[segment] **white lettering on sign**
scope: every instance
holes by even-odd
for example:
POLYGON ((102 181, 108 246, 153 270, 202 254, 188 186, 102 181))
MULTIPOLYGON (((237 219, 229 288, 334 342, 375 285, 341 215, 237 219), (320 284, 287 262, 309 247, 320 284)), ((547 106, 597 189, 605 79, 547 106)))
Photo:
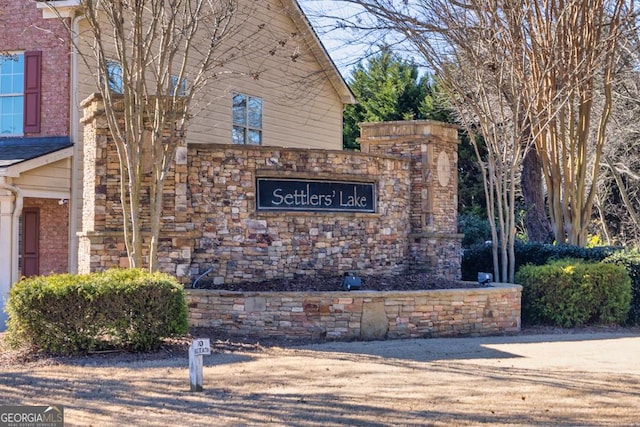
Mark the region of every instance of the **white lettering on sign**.
POLYGON ((306 211, 349 212, 376 212, 375 182, 360 182, 282 179, 270 178, 264 178, 257 178, 256 184, 257 188, 257 210, 306 211))
POLYGON ((194 355, 211 355, 210 340, 209 338, 199 338, 201 339, 197 339, 193 340, 192 345, 194 355))
POLYGON ((308 184, 306 186, 306 191, 297 189, 292 192, 294 193, 285 193, 282 188, 276 188, 273 192, 273 205, 278 206, 282 205, 287 206, 300 206, 319 207, 323 206, 328 207, 332 205, 335 197, 335 190, 330 194, 319 194, 313 193, 308 184))
POLYGON ((364 196, 358 195, 356 186, 355 188, 354 186, 352 195, 350 194, 344 195, 342 191, 340 191, 340 207, 347 207, 366 208, 367 204, 367 198, 364 196))

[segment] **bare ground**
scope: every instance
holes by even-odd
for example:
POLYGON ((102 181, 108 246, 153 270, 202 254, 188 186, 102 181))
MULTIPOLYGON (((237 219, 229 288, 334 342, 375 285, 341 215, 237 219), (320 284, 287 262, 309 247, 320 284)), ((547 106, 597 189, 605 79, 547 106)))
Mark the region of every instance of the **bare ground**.
POLYGON ((8 351, 0 346, 0 397, 2 404, 64 405, 66 426, 201 426, 222 425, 327 426, 334 425, 399 426, 501 425, 564 426, 638 425, 640 418, 640 328, 597 328, 565 330, 539 328, 515 336, 366 342, 320 342, 260 341, 219 336, 211 330, 191 331, 195 336, 212 338, 213 355, 205 356, 204 393, 189 392, 187 348, 190 338, 168 341, 161 351, 147 354, 107 353, 68 358, 35 357, 8 351))

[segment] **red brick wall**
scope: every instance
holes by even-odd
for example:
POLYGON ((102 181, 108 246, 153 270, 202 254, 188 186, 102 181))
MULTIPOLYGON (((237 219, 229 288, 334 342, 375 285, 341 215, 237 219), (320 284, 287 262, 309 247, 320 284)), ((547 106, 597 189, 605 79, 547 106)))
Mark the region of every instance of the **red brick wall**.
POLYGON ((41 132, 37 134, 30 134, 26 136, 63 136, 69 134, 69 113, 70 45, 68 33, 62 23, 57 19, 43 19, 41 10, 37 9, 34 0, 0 0, 0 49, 7 52, 37 50, 42 51, 41 97, 41 132))
POLYGON ((63 273, 68 272, 68 255, 69 225, 68 221, 69 215, 68 211, 69 207, 68 202, 60 205, 58 199, 46 199, 24 198, 24 208, 40 208, 39 261, 39 274, 44 275, 55 273, 63 273))

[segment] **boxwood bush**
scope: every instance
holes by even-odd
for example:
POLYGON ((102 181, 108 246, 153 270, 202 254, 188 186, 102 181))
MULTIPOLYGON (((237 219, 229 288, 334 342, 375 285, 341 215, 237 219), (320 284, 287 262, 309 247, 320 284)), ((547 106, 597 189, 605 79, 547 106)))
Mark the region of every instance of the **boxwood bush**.
MULTIPOLYGON (((522 266, 527 264, 542 265, 554 260, 572 258, 588 261, 601 261, 612 254, 622 250, 622 248, 616 247, 597 247, 589 248, 567 245, 559 245, 515 242, 516 271, 522 266)), ((464 249, 461 267, 463 280, 476 281, 478 272, 493 272, 492 249, 491 244, 479 244, 464 249)))
POLYGON ((145 351, 157 348, 165 337, 185 334, 188 330, 186 306, 183 287, 171 276, 159 273, 152 274, 138 269, 115 269, 83 276, 67 274, 35 277, 24 279, 12 287, 7 304, 8 317, 7 339, 13 346, 28 345, 40 350, 56 354, 79 353, 109 348, 119 348, 137 351, 145 351))
POLYGON ((640 253, 637 251, 630 251, 618 252, 606 258, 603 262, 624 266, 631 279, 632 287, 632 293, 631 304, 627 321, 628 324, 640 325, 640 253))
POLYGON ((631 301, 631 281, 624 267, 609 263, 590 263, 572 259, 555 261, 543 266, 528 265, 522 266, 516 275, 516 283, 523 285, 522 308, 523 323, 544 324, 566 327, 571 327, 589 324, 621 324, 626 321, 631 301))

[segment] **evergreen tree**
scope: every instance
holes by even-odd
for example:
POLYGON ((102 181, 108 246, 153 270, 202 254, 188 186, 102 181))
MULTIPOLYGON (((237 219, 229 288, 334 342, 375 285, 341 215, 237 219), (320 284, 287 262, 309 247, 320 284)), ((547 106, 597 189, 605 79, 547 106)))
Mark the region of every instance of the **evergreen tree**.
POLYGON ((448 122, 452 121, 447 111, 438 100, 435 95, 436 87, 429 75, 420 76, 418 66, 411 62, 403 59, 394 53, 388 48, 382 48, 379 54, 368 59, 365 64, 361 62, 356 66, 349 80, 349 85, 359 104, 347 106, 344 113, 343 145, 345 149, 359 149, 359 145, 356 141, 360 133, 358 124, 363 122, 393 121, 397 120, 430 119, 448 122))
MULTIPOLYGON (((417 65, 400 57, 387 48, 383 48, 379 54, 367 60, 366 65, 361 62, 353 70, 349 84, 359 104, 346 106, 344 114, 343 147, 347 149, 360 149, 356 140, 360 134, 359 123, 368 122, 420 119, 427 119, 450 123, 455 123, 455 118, 448 106, 446 95, 439 90, 438 85, 430 75, 420 76, 417 65)), ((461 143, 459 147, 459 213, 471 213, 477 215, 484 215, 485 197, 474 151, 467 136, 461 132, 461 143)))

